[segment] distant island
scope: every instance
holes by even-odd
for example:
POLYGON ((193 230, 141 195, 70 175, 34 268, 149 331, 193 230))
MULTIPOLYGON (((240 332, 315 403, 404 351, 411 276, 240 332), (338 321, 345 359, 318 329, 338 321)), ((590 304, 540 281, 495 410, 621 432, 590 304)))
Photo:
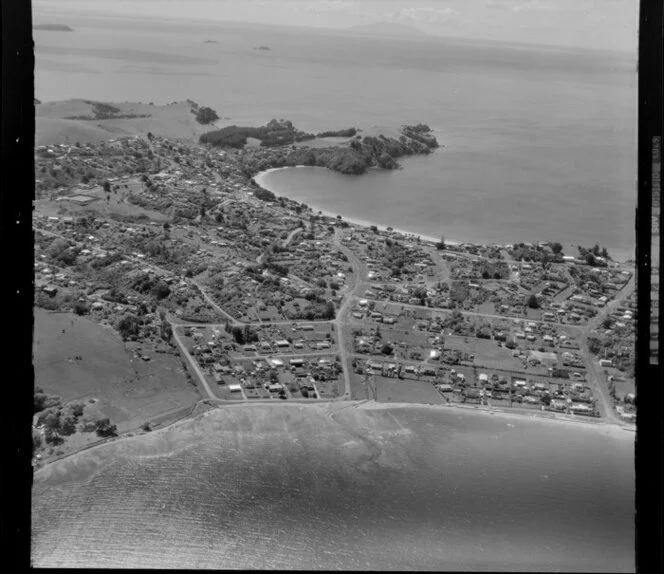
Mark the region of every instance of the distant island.
POLYGON ((217 44, 218 42, 214 40, 205 40, 204 43, 207 44, 217 44))
POLYGON ((261 46, 254 47, 255 50, 266 51, 270 51, 271 49, 270 47, 265 45, 261 45, 261 46))
POLYGON ((73 32, 74 30, 70 27, 66 25, 56 24, 42 24, 38 25, 34 25, 32 29, 39 30, 52 31, 73 32))
POLYGON ((391 37, 397 36, 404 37, 419 37, 428 35, 425 32, 418 28, 404 24, 392 22, 377 22, 371 24, 355 26, 348 28, 349 31, 358 32, 364 34, 391 37))

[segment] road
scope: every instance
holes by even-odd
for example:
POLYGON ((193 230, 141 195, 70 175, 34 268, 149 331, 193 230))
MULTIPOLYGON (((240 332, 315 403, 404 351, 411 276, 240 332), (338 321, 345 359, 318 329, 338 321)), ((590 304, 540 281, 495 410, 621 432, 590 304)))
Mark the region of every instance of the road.
MULTIPOLYGON (((598 327, 605 318, 633 293, 635 286, 635 275, 630 280, 610 303, 604 308, 586 325, 576 325, 551 321, 534 320, 523 317, 515 317, 466 311, 461 312, 468 316, 507 320, 514 319, 531 321, 538 324, 550 324, 574 328, 579 331, 580 353, 586 363, 590 380, 597 390, 600 400, 600 411, 603 417, 615 423, 624 424, 615 411, 604 376, 595 359, 589 352, 587 341, 590 332, 598 327)), ((345 392, 341 400, 349 400, 351 396, 351 385, 352 355, 349 354, 344 337, 343 327, 348 324, 345 320, 354 298, 358 297, 367 276, 367 268, 355 255, 352 251, 341 243, 342 230, 337 227, 333 241, 335 246, 348 257, 348 261, 353 270, 341 305, 333 321, 317 321, 316 324, 334 324, 337 335, 339 357, 343 366, 345 392)), ((290 326, 296 324, 312 324, 312 321, 277 321, 264 323, 258 322, 245 323, 238 321, 217 304, 207 293, 202 285, 192 278, 191 283, 196 286, 207 303, 221 315, 227 318, 233 326, 251 325, 270 326, 290 326)), ((175 330, 176 326, 207 327, 221 327, 221 324, 178 324, 169 319, 173 328, 174 338, 198 377, 209 398, 217 399, 209 386, 201 369, 185 347, 180 337, 175 330)), ((295 356, 324 356, 335 352, 331 350, 326 352, 282 355, 269 354, 251 357, 255 359, 295 356)), ((445 312, 450 310, 393 302, 389 302, 404 308, 445 312)), ((171 272, 151 263, 140 261, 142 265, 167 274, 171 272)), ((302 229, 297 227, 282 243, 287 246, 302 229)), ((54 232, 38 229, 41 233, 71 241, 71 239, 54 232)))
POLYGON ((631 296, 635 289, 636 279, 634 274, 625 286, 618 293, 614 299, 610 302, 585 326, 579 339, 580 353, 586 363, 588 372, 591 380, 595 382, 595 387, 598 393, 600 400, 600 413, 612 422, 623 425, 625 424, 616 412, 614 408, 614 402, 609 393, 609 390, 605 376, 597 360, 590 352, 588 346, 588 339, 592 331, 598 328, 605 319, 623 302, 631 296))
POLYGON ((347 256, 353 270, 351 277, 347 285, 347 290, 343 298, 343 301, 336 315, 334 322, 337 334, 339 354, 343 369, 345 385, 345 391, 344 398, 350 400, 352 395, 351 384, 351 373, 352 365, 349 359, 346 346, 346 342, 343 335, 343 330, 344 320, 356 291, 361 287, 360 275, 361 271, 361 266, 359 261, 353 253, 341 243, 341 230, 336 227, 333 243, 339 250, 347 256))
POLYGON ((197 287, 202 296, 209 305, 219 313, 224 316, 230 321, 233 326, 244 325, 225 311, 218 305, 214 301, 206 292, 202 285, 197 281, 193 279, 190 279, 191 283, 197 287))
POLYGON ((209 397, 213 399, 217 399, 216 395, 212 391, 207 382, 204 375, 197 362, 189 353, 179 335, 178 335, 174 324, 169 320, 172 330, 173 336, 178 346, 185 357, 196 374, 199 380, 209 397))

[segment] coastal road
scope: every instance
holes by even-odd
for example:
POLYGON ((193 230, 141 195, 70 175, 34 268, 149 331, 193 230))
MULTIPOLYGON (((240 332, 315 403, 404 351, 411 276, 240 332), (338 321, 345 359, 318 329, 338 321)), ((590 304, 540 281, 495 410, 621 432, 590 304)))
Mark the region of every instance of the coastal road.
POLYGON ((178 326, 174 324, 169 320, 175 341, 199 379, 200 382, 208 396, 213 399, 218 399, 218 397, 213 393, 206 380, 204 374, 195 360, 189 353, 180 337, 177 333, 175 327, 178 326))

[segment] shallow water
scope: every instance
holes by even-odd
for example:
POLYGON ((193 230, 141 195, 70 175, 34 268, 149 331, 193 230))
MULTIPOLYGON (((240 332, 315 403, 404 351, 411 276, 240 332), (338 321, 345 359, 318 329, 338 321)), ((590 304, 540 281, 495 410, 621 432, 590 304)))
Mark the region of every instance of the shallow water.
POLYGON ((55 464, 36 475, 33 504, 33 559, 36 566, 383 569, 593 571, 633 571, 633 440, 560 424, 506 419, 423 408, 365 410, 340 406, 255 406, 223 409, 160 434, 126 440, 55 464))

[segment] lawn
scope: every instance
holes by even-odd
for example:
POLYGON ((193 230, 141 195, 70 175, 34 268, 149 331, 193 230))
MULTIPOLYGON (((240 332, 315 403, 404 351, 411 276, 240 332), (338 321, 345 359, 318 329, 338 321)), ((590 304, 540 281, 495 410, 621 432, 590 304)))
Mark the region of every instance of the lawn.
POLYGON ((149 352, 150 361, 144 361, 126 350, 124 343, 114 330, 99 325, 85 318, 67 313, 51 313, 41 309, 35 309, 34 361, 35 371, 35 385, 41 387, 49 394, 60 396, 63 401, 99 399, 95 406, 99 413, 109 417, 122 430, 139 426, 144 422, 162 413, 190 405, 199 398, 196 388, 188 384, 179 358, 175 355, 149 352))
POLYGON ((429 382, 421 381, 405 381, 376 376, 375 381, 378 402, 391 402, 395 403, 404 402, 412 403, 441 404, 446 402, 433 386, 429 382))

